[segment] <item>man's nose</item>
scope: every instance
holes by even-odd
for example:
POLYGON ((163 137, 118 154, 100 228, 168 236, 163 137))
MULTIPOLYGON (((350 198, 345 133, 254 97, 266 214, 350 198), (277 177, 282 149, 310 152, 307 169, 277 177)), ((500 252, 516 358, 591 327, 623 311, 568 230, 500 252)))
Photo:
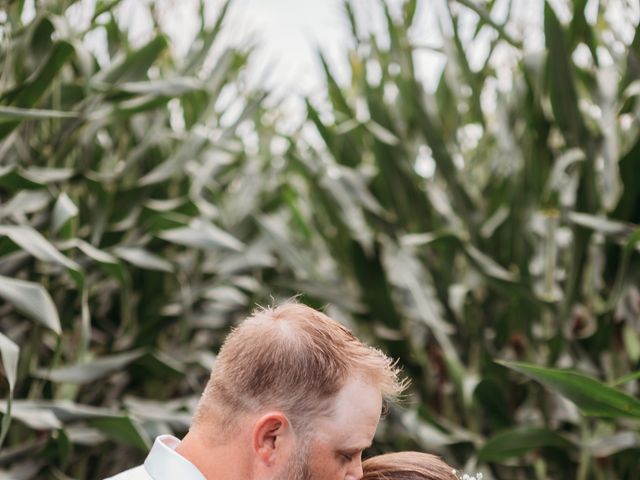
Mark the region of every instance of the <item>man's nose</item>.
POLYGON ((352 465, 345 479, 346 480, 361 480, 363 476, 362 462, 359 457, 352 465))

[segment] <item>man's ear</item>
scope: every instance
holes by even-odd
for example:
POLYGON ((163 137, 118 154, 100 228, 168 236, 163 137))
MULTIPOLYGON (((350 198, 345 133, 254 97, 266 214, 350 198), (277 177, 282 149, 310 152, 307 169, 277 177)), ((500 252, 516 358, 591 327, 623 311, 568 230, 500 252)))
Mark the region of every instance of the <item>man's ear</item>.
POLYGON ((280 412, 269 412, 261 417, 255 422, 252 434, 252 446, 254 451, 258 458, 268 466, 272 465, 276 458, 276 454, 282 451, 283 447, 283 441, 291 436, 291 426, 286 416, 280 412))

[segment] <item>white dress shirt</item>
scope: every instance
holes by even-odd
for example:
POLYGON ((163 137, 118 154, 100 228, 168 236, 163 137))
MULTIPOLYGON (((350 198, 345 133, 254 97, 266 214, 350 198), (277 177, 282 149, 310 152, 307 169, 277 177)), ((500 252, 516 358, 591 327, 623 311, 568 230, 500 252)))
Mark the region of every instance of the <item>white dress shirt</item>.
POLYGON ((163 435, 156 438, 154 444, 143 465, 128 470, 105 480, 206 480, 203 474, 190 462, 175 451, 180 442, 178 439, 170 435, 163 435))

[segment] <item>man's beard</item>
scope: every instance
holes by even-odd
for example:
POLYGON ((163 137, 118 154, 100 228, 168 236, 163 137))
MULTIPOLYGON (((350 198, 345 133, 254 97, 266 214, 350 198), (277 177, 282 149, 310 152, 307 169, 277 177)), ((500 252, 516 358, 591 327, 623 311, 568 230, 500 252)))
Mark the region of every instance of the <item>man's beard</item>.
POLYGON ((277 476, 274 480, 312 480, 311 471, 309 465, 309 450, 308 442, 303 441, 299 448, 293 453, 281 475, 277 476))

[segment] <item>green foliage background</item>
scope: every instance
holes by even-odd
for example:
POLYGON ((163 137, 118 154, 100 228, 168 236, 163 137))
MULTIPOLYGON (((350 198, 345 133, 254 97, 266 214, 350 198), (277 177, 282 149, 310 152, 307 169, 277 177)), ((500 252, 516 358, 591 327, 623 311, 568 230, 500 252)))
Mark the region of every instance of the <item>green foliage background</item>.
POLYGON ((154 436, 169 431, 182 435, 227 330, 255 306, 300 293, 304 302, 323 309, 399 359, 413 383, 410 396, 384 419, 370 453, 399 449, 419 449, 438 453, 461 470, 484 472, 485 479, 638 478, 639 424, 640 298, 637 257, 640 216, 640 35, 625 43, 605 14, 610 2, 598 2, 597 22, 585 19, 586 0, 565 2, 573 12, 570 22, 561 24, 552 5, 544 3, 545 52, 529 54, 509 23, 495 21, 495 1, 451 1, 438 50, 448 59, 434 95, 426 93, 413 65, 420 48, 410 37, 418 2, 407 1, 397 16, 383 3, 376 4, 388 22, 386 39, 366 34, 348 2, 344 8, 353 30, 349 84, 338 83, 325 59, 326 103, 306 102, 308 118, 294 134, 281 129, 282 110, 268 94, 246 86, 252 48, 219 46, 227 4, 213 23, 203 22, 187 56, 175 58, 159 23, 145 43, 133 42, 116 17, 119 1, 99 1, 85 26, 72 21, 83 1, 38 1, 35 18, 23 23, 24 1, 0 3, 0 321, 1 385, 0 474, 7 478, 100 478, 139 463, 154 436), (471 69, 467 51, 488 31, 493 41, 481 69, 471 69), (96 33, 104 37, 109 58, 99 60, 87 47, 87 39, 96 33), (463 29, 461 17, 473 13, 472 35, 463 29), (498 88, 498 79, 508 79, 511 89, 498 88))

